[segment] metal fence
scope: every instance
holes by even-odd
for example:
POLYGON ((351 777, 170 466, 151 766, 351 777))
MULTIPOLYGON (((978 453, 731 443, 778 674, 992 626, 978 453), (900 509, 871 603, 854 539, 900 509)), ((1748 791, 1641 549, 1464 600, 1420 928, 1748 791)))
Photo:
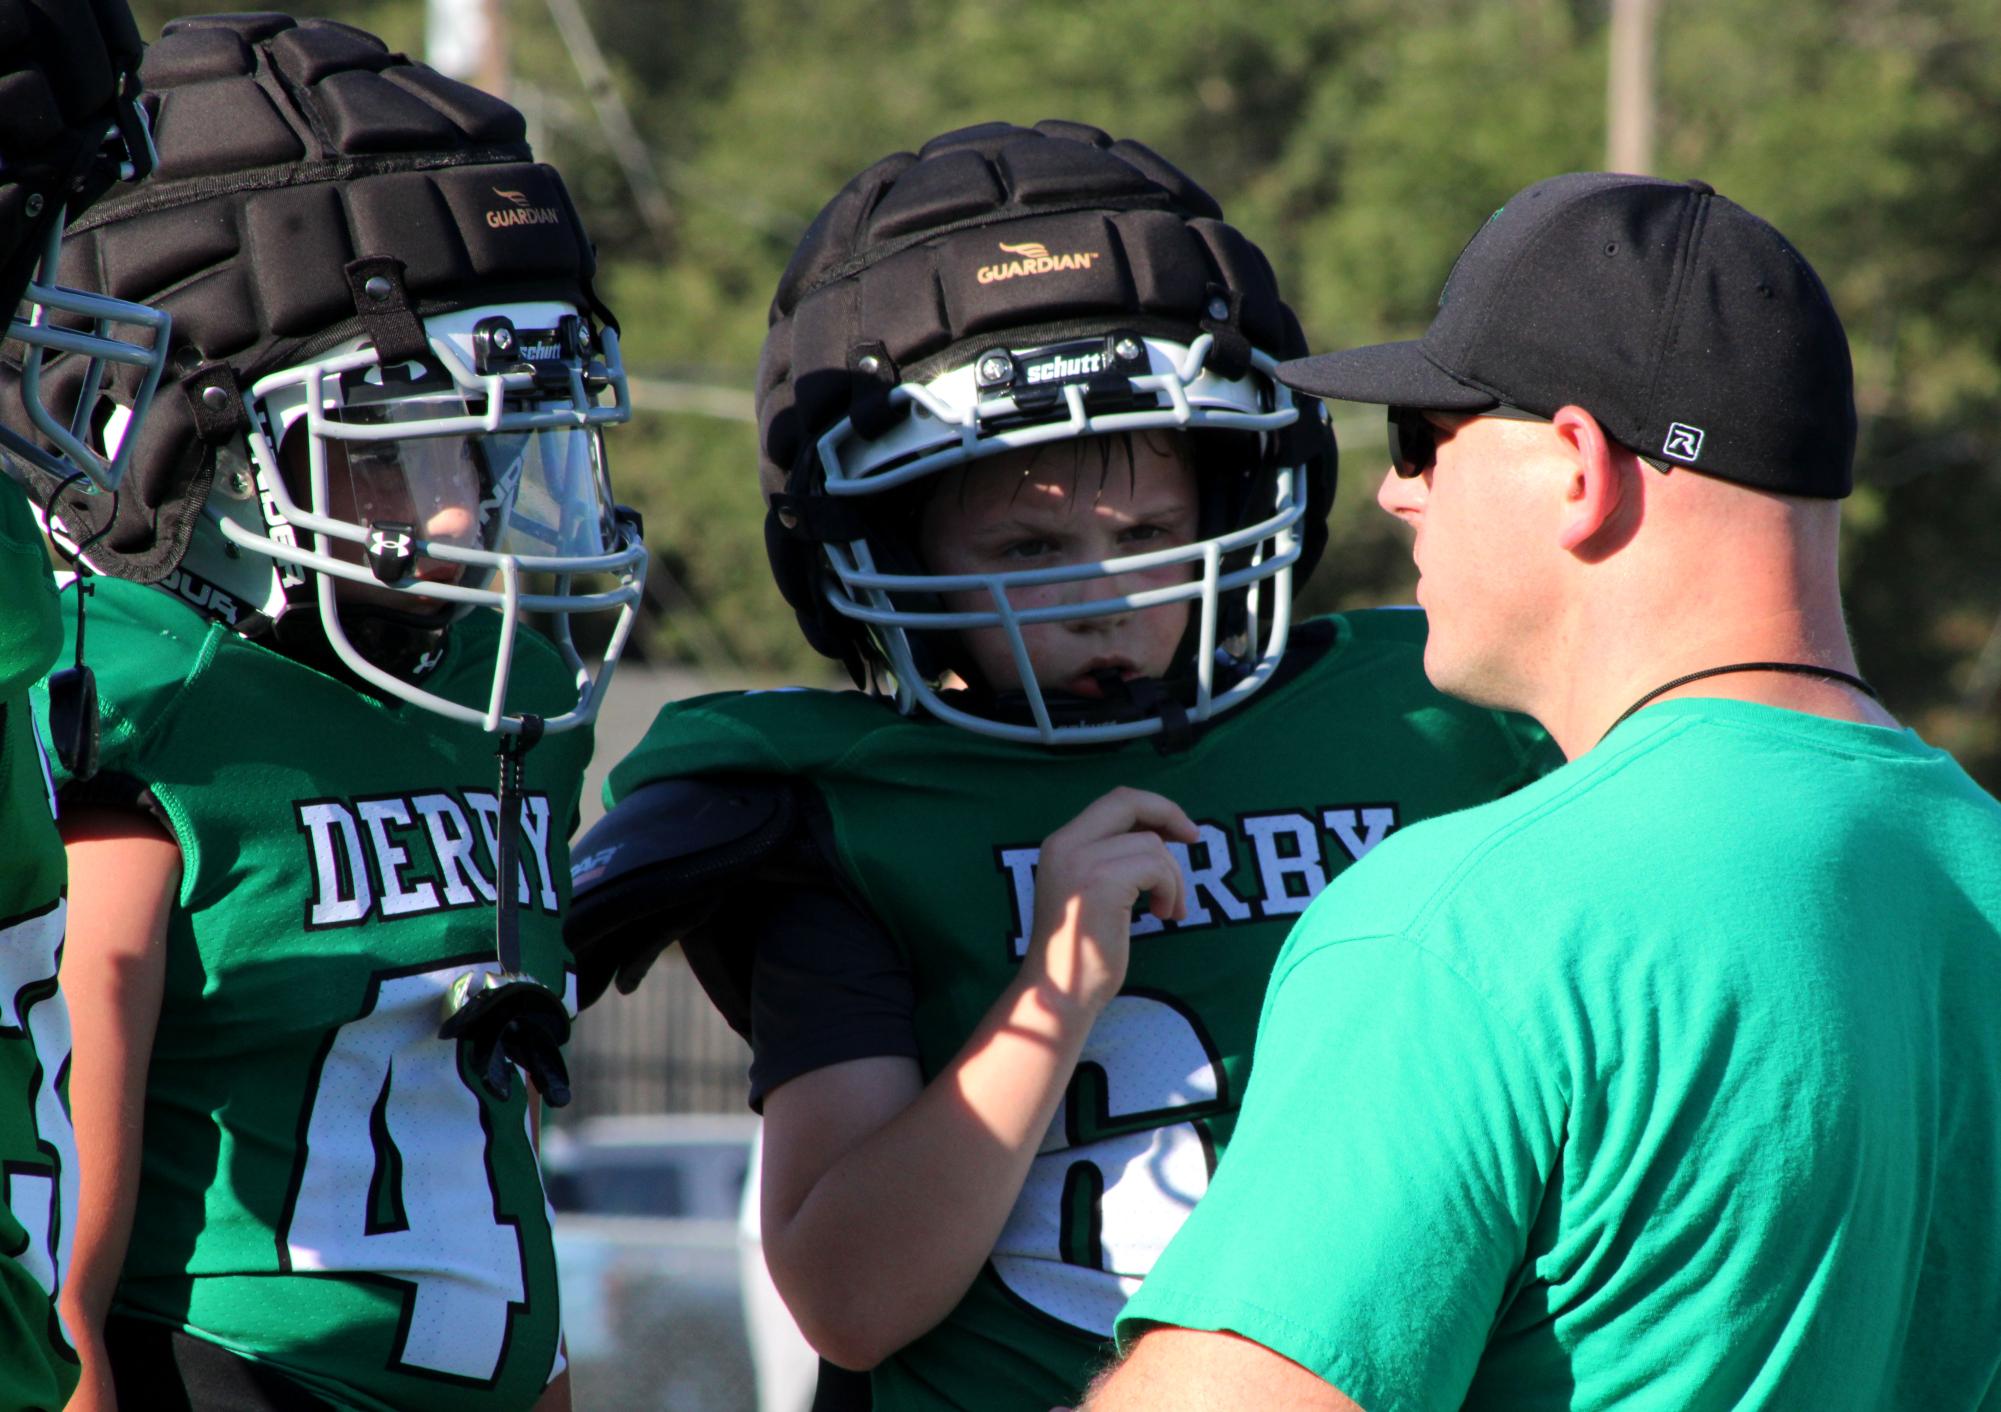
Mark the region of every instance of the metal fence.
MULTIPOLYGON (((580 1016, 567 1052, 575 1099, 556 1119, 565 1122, 594 1116, 745 1111, 749 1050, 712 1008, 676 947, 654 963, 637 992, 625 997, 612 990, 580 1016)), ((601 816, 601 794, 608 771, 638 743, 662 703, 710 691, 777 684, 773 681, 634 663, 620 668, 596 726, 594 755, 585 775, 581 808, 585 831, 601 816)))
POLYGON ((580 1017, 567 1052, 575 1100, 563 1113, 565 1121, 596 1116, 665 1113, 736 1113, 745 1111, 748 1048, 713 1009, 677 949, 663 955, 634 994, 625 997, 612 990, 580 1017))

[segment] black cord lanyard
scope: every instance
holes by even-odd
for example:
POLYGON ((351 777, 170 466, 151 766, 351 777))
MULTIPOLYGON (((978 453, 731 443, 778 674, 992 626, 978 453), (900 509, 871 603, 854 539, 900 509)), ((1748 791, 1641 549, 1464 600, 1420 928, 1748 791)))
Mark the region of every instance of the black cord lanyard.
POLYGON ((1649 691, 1625 710, 1603 734, 1608 735, 1627 719, 1649 703, 1666 693, 1699 680, 1725 674, 1747 672, 1773 672, 1830 679, 1853 687, 1873 699, 1880 699, 1876 690, 1860 677, 1839 670, 1811 664, 1783 662, 1745 662, 1714 667, 1691 673, 1668 682, 1649 691))
MULTIPOLYGON (((92 569, 81 557, 114 527, 118 509, 118 492, 110 493, 110 508, 101 527, 78 541, 74 549, 66 548, 50 533, 50 541, 73 568, 77 618, 72 666, 50 672, 47 682, 50 736, 59 762, 78 784, 93 778, 97 770, 100 735, 98 701, 93 671, 85 661, 86 600, 92 591, 92 569)), ((86 473, 78 470, 50 489, 41 506, 43 523, 50 532, 55 528, 56 501, 69 487, 87 479, 86 473)))
POLYGON ((570 1020, 560 997, 522 969, 516 889, 520 886, 518 847, 523 801, 524 757, 545 733, 542 718, 524 713, 517 734, 503 735, 496 751, 499 760, 498 833, 495 850, 496 952, 500 971, 472 970, 461 973, 447 991, 438 1037, 463 1043, 470 1066, 487 1090, 503 1102, 511 1095, 514 1068, 519 1065, 552 1108, 566 1105, 572 1096, 561 1047, 570 1034, 570 1020))
POLYGON ((523 715, 519 733, 502 735, 496 752, 499 762, 499 834, 496 863, 496 955, 504 977, 514 977, 522 971, 516 898, 518 836, 521 825, 525 755, 542 739, 544 723, 539 716, 523 715))

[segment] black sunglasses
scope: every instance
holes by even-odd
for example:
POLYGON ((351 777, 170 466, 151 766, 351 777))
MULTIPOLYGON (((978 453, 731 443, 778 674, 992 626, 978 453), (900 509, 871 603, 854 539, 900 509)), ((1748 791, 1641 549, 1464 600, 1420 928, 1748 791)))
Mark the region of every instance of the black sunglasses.
MULTIPOLYGON (((1388 408, 1389 442, 1393 469, 1400 478, 1413 478, 1435 467, 1438 441, 1452 432, 1443 432, 1419 408, 1392 406, 1388 408)), ((1550 418, 1502 404, 1469 414, 1473 416, 1532 422, 1550 422, 1550 418)), ((1634 452, 1647 464, 1664 474, 1670 470, 1669 464, 1655 456, 1640 452, 1634 452)))
MULTIPOLYGON (((1393 468, 1400 478, 1413 478, 1435 467, 1438 442, 1442 435, 1449 436, 1429 420, 1424 410, 1412 407, 1390 406, 1388 410, 1389 442, 1393 468)), ((1497 403, 1493 408, 1481 410, 1468 415, 1521 421, 1548 422, 1549 418, 1497 403)))

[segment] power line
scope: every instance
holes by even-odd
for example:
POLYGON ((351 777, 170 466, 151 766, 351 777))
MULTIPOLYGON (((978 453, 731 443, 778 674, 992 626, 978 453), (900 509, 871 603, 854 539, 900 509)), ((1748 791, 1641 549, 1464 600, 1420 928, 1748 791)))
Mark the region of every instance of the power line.
POLYGON ((633 406, 638 410, 661 413, 698 415, 724 420, 752 423, 756 421, 754 399, 750 392, 740 387, 692 382, 676 379, 628 375, 628 386, 633 406))

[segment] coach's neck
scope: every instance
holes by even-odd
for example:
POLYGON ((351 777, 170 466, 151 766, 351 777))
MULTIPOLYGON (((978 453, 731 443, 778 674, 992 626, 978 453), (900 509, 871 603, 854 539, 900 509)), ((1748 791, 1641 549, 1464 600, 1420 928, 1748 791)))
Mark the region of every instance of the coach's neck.
MULTIPOLYGON (((1839 502, 1763 492, 1678 467, 1664 473, 1602 439, 1568 434, 1559 417, 1555 437, 1571 463, 1558 465, 1554 579, 1559 604, 1547 645, 1526 674, 1531 698, 1520 707, 1541 721, 1570 759, 1592 748, 1633 702, 1666 683, 1704 669, 1742 662, 1800 662, 1859 676, 1842 614, 1838 570, 1839 502)), ((1688 695, 1731 698, 1846 720, 1895 727, 1890 713, 1854 687, 1821 677, 1747 671, 1710 677, 1662 694, 1657 701, 1688 695)))

